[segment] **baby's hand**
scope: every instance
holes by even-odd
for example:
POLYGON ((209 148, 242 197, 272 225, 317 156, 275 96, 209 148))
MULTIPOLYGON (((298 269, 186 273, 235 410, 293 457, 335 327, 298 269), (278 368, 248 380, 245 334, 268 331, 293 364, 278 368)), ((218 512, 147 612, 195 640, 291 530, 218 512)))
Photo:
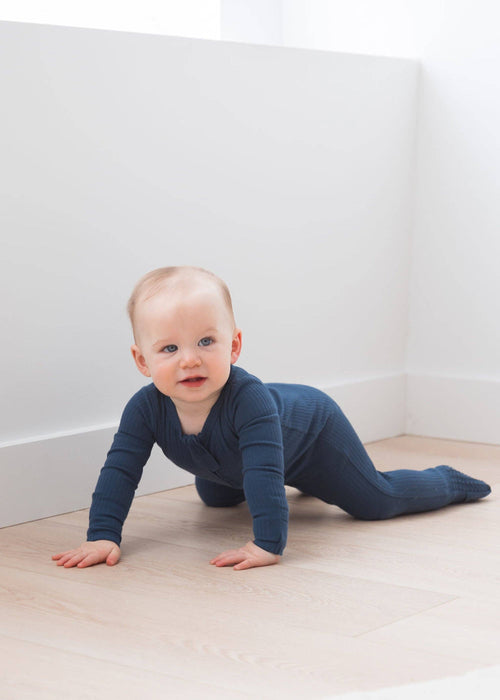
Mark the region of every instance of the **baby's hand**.
POLYGON ((280 555, 271 553, 261 548, 251 541, 239 549, 225 551, 210 561, 210 564, 214 564, 219 567, 237 564, 232 568, 239 570, 262 566, 266 566, 278 563, 280 559, 280 555))
POLYGON ((103 540, 85 542, 78 548, 57 554, 53 555, 52 559, 57 561, 57 566, 63 566, 66 568, 75 567, 82 568, 100 563, 105 561, 110 566, 114 565, 120 560, 120 549, 117 544, 111 541, 103 540))

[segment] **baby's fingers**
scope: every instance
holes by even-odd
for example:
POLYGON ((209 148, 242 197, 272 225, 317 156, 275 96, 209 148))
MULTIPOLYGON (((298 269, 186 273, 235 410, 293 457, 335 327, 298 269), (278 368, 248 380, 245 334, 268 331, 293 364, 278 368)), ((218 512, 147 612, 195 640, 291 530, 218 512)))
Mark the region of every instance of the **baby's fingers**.
POLYGON ((84 568, 88 566, 92 566, 101 562, 103 557, 96 552, 91 552, 83 555, 83 556, 76 564, 78 568, 84 568))
POLYGON ((57 560, 60 562, 63 558, 65 561, 69 558, 70 558, 78 552, 82 550, 79 548, 75 549, 73 549, 52 555, 52 560, 57 560))
POLYGON ((247 557, 239 550, 229 550, 222 553, 210 561, 210 564, 214 564, 219 567, 222 566, 226 566, 236 564, 242 561, 247 557))
POLYGON ((58 557, 57 566, 63 566, 67 568, 74 566, 85 556, 83 552, 79 550, 72 550, 55 556, 58 557))
POLYGON ((243 570, 256 567, 262 565, 250 559, 244 559, 246 560, 242 561, 233 567, 235 571, 236 570, 243 570))
POLYGON ((108 554, 104 551, 95 551, 87 552, 82 559, 77 565, 80 568, 82 568, 99 564, 105 561, 110 566, 117 564, 120 558, 120 550, 116 547, 108 554))
POLYGON ((63 553, 59 553, 52 555, 52 560, 57 560, 64 556, 67 552, 61 552, 63 553))
POLYGON ((56 561, 58 566, 63 566, 67 568, 76 566, 82 568, 95 565, 105 561, 111 566, 115 565, 120 559, 120 548, 114 542, 103 540, 101 541, 92 541, 83 543, 80 547, 53 555, 52 559, 56 561))
POLYGON ((64 564, 70 558, 74 555, 75 551, 76 550, 70 550, 56 554, 52 556, 52 560, 53 560, 57 561, 57 565, 60 566, 64 564))

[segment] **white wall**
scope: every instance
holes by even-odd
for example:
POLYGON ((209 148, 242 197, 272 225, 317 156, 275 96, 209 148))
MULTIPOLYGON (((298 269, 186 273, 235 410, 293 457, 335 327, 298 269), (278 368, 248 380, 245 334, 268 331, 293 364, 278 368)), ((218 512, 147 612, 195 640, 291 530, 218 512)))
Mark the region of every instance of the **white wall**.
POLYGON ((348 4, 339 0, 287 0, 283 3, 284 45, 382 55, 419 57, 421 67, 418 120, 418 147, 412 256, 411 297, 407 362, 408 382, 407 432, 442 437, 500 443, 500 276, 497 269, 500 253, 498 184, 500 180, 500 153, 496 145, 500 108, 498 77, 500 73, 500 6, 492 0, 480 0, 472 4, 465 0, 376 0, 351 0, 348 4))
POLYGON ((70 0, 0 0, 0 20, 6 21, 23 22, 146 33, 208 39, 220 39, 221 0, 143 0, 70 0))
MULTIPOLYGON (((4 107, 0 116, 2 268, 2 327, 6 332, 0 375, 2 386, 2 493, 15 510, 16 499, 36 517, 87 505, 101 463, 102 437, 112 430, 128 397, 143 383, 129 356, 130 334, 124 308, 131 287, 141 274, 158 265, 187 263, 206 266, 224 277, 232 288, 238 321, 245 331, 241 365, 267 380, 308 382, 337 392, 364 440, 400 433, 404 384, 411 186, 417 68, 414 62, 60 27, 0 23, 0 60, 10 68, 0 78, 4 107), (78 498, 67 496, 71 478, 59 492, 60 480, 50 476, 61 469, 79 469, 78 498), (373 418, 373 405, 386 408, 373 418), (40 455, 39 469, 32 470, 36 454, 40 455), (76 464, 71 449, 80 455, 76 464)), ((152 490, 179 484, 158 467, 158 479, 147 487, 152 490)))
POLYGON ((500 180, 500 152, 497 146, 497 125, 500 120, 500 93, 497 86, 500 69, 500 5, 480 0, 471 8, 470 3, 446 3, 447 20, 445 29, 433 35, 422 58, 423 75, 419 115, 419 137, 411 296, 410 329, 408 350, 409 392, 408 431, 480 441, 500 443, 500 277, 498 269, 500 253, 498 184, 500 180), (423 399, 424 388, 429 406, 423 399))
POLYGON ((249 2, 245 0, 220 0, 220 38, 223 40, 257 44, 283 45, 283 0, 253 0, 249 2))
POLYGON ((350 52, 360 54, 419 58, 425 53, 426 45, 435 35, 445 31, 447 18, 446 7, 447 0, 349 0, 283 0, 282 8, 283 30, 283 45, 324 50, 350 52))

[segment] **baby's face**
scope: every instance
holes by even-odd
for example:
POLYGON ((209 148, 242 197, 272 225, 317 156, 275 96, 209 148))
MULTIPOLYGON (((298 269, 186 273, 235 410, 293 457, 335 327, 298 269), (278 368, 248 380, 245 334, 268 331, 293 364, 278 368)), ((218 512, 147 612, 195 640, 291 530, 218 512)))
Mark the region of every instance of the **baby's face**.
POLYGON ((203 402, 209 408, 217 399, 229 376, 231 364, 235 363, 241 351, 241 332, 235 328, 219 289, 211 282, 188 289, 162 289, 150 298, 139 302, 135 318, 137 344, 132 347, 132 353, 139 369, 145 376, 151 377, 158 390, 170 397, 179 409, 188 409, 188 404, 203 402))

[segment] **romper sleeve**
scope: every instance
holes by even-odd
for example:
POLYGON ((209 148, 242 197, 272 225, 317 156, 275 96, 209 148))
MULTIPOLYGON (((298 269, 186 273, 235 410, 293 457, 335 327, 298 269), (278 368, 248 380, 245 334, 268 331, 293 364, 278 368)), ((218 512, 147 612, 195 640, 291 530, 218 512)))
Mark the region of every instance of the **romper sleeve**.
POLYGON ((119 427, 100 473, 92 498, 87 535, 87 541, 94 541, 102 539, 110 540, 120 545, 123 524, 127 516, 137 487, 141 478, 144 466, 149 458, 155 439, 152 429, 151 411, 144 396, 144 390, 141 390, 130 399, 123 412, 119 427))
POLYGON ((245 386, 241 392, 234 408, 234 426, 238 436, 243 465, 243 487, 248 506, 253 520, 254 543, 267 551, 277 554, 282 554, 286 544, 288 525, 288 505, 284 485, 284 458, 281 425, 276 405, 264 384, 257 382, 245 386))

